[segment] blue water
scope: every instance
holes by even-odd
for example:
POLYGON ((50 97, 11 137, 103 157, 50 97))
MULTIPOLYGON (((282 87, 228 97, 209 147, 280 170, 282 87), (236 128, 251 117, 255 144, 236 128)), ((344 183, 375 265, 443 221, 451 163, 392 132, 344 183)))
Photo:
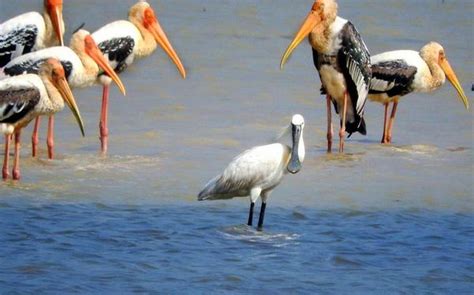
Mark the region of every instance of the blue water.
MULTIPOLYGON (((109 157, 99 156, 98 123, 101 88, 73 89, 86 126, 86 137, 81 139, 76 123, 68 110, 58 114, 56 132, 57 160, 46 160, 44 125, 40 136, 40 158, 30 159, 30 127, 24 131, 21 164, 22 182, 0 182, 0 294, 103 294, 136 293, 232 294, 247 293, 284 294, 473 294, 474 286, 474 112, 466 111, 449 84, 430 94, 414 94, 401 100, 394 128, 393 146, 380 146, 383 106, 368 102, 366 107, 367 137, 356 134, 346 141, 345 155, 326 155, 326 106, 307 42, 303 42, 294 52, 283 72, 279 68, 280 59, 302 19, 309 11, 312 1, 264 0, 151 1, 161 24, 189 73, 184 81, 161 50, 133 64, 121 77, 128 91, 125 98, 113 86, 110 100, 109 125, 109 157), (276 135, 296 111, 305 117, 306 160, 300 173, 286 177, 269 198, 263 233, 247 227, 248 199, 197 203, 196 195, 208 180, 220 172, 235 155, 250 147, 263 144, 276 135)), ((373 54, 390 49, 417 49, 432 39, 441 42, 472 105, 473 60, 474 44, 472 40, 474 3, 469 0, 371 1, 340 0, 341 15, 354 21, 373 54)), ((66 39, 83 21, 91 32, 108 22, 126 17, 128 7, 136 1, 80 1, 65 1, 66 39)), ((28 10, 41 9, 42 0, 0 1, 0 21, 28 10)))
POLYGON ((98 203, 83 204, 51 203, 23 204, 8 202, 1 202, 0 241, 2 248, 2 262, 0 268, 0 283, 3 295, 10 293, 99 293, 103 294, 145 292, 207 294, 228 291, 232 293, 342 293, 365 294, 369 293, 398 294, 469 294, 474 288, 474 249, 472 242, 474 231, 473 214, 449 214, 420 210, 370 212, 343 210, 314 210, 297 207, 290 209, 269 206, 265 231, 258 232, 242 224, 247 208, 222 204, 207 205, 125 206, 110 206, 98 203))

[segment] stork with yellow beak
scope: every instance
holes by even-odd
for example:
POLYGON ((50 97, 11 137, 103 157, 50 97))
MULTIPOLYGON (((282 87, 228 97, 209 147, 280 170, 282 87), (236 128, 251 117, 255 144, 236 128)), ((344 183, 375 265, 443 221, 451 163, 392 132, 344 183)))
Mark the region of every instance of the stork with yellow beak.
POLYGON ((435 90, 442 86, 447 78, 455 88, 466 109, 469 109, 469 102, 455 74, 448 61, 443 47, 438 42, 430 42, 423 46, 419 52, 411 50, 401 50, 385 52, 372 57, 372 77, 369 94, 369 99, 384 104, 385 113, 384 120, 383 133, 381 143, 386 144, 391 143, 392 135, 392 129, 400 97, 413 92, 430 92, 435 90), (390 118, 388 118, 388 109, 391 102, 392 108, 390 118))
POLYGON ((82 134, 84 137, 84 125, 78 108, 70 88, 67 82, 65 72, 61 63, 55 59, 49 59, 42 64, 37 74, 27 74, 8 78, 0 81, 0 133, 5 134, 5 146, 4 163, 2 171, 3 180, 9 177, 8 165, 9 159, 9 150, 11 135, 14 134, 15 138, 15 155, 14 166, 12 174, 14 180, 20 180, 20 169, 19 165, 20 155, 20 137, 22 128, 26 127, 32 119, 40 115, 50 115, 64 109, 64 102, 71 109, 79 125, 82 134))
POLYGON ((17 57, 30 52, 57 45, 64 46, 63 36, 65 27, 62 15, 63 0, 44 0, 44 15, 37 12, 31 12, 25 13, 10 19, 0 24, 0 69, 2 68, 12 60, 17 57))
MULTIPOLYGON (((133 63, 135 57, 144 57, 152 54, 159 44, 164 50, 175 64, 184 79, 186 76, 186 71, 178 55, 173 48, 166 35, 159 23, 154 11, 148 2, 140 0, 129 9, 129 21, 121 20, 110 23, 101 28, 92 34, 103 54, 107 57, 110 64, 118 73, 124 71, 127 67, 133 63)), ((102 107, 100 126, 101 151, 105 154, 108 148, 108 133, 109 133, 107 121, 108 113, 108 105, 110 78, 104 73, 99 79, 103 86, 102 107)))
POLYGON ((280 66, 282 68, 294 49, 308 36, 312 47, 314 64, 318 71, 322 85, 323 93, 327 94, 327 130, 328 152, 331 152, 333 132, 331 113, 331 102, 333 103, 336 111, 341 117, 339 152, 343 152, 344 146, 344 139, 346 131, 350 134, 357 132, 366 135, 366 126, 363 118, 365 102, 368 94, 371 75, 370 66, 370 56, 367 48, 358 32, 352 23, 347 20, 337 16, 337 3, 333 0, 316 0, 313 5, 310 12, 306 18, 282 57, 280 66))

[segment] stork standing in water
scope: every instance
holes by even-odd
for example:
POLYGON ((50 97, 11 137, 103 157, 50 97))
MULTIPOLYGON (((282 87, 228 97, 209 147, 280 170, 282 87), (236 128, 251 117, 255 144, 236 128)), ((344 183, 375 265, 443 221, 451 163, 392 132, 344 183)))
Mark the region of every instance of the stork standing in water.
MULTIPOLYGON (((186 76, 186 72, 178 56, 160 25, 151 6, 145 1, 139 1, 129 9, 129 21, 121 20, 110 23, 101 28, 92 34, 103 54, 108 58, 109 62, 116 71, 120 73, 133 63, 134 57, 142 57, 150 55, 156 48, 158 43, 163 48, 176 65, 183 78, 186 76)), ((108 143, 108 133, 109 133, 107 121, 108 113, 108 105, 110 78, 106 74, 102 74, 99 79, 103 86, 102 106, 101 117, 99 127, 100 131, 101 149, 103 153, 107 153, 108 143)))
POLYGON ((303 137, 304 119, 301 115, 297 114, 292 117, 291 124, 280 137, 281 138, 291 134, 292 143, 291 147, 285 144, 277 143, 255 147, 246 151, 234 158, 221 175, 218 176, 211 180, 198 195, 198 201, 206 200, 229 199, 236 197, 250 197, 250 210, 247 224, 251 226, 253 222, 253 215, 255 203, 260 196, 262 202, 258 225, 258 229, 262 229, 267 200, 273 189, 281 182, 284 175, 289 172, 293 174, 297 173, 301 168, 301 164, 304 160, 305 154, 305 149, 303 137))
POLYGON ((8 62, 21 55, 55 45, 59 45, 63 46, 64 22, 62 16, 62 0, 44 0, 44 12, 43 16, 36 12, 30 12, 22 14, 6 21, 0 25, 0 69, 4 67, 8 62))
POLYGON ((371 57, 372 69, 372 77, 369 94, 369 99, 384 104, 384 120, 383 133, 381 142, 385 144, 391 143, 392 135, 392 129, 399 100, 403 96, 413 92, 428 92, 436 90, 445 83, 446 78, 452 83, 467 110, 469 107, 469 103, 456 76, 447 59, 444 49, 439 43, 433 42, 428 42, 419 52, 410 50, 401 50, 385 52, 371 57), (390 118, 388 120, 388 109, 390 103, 393 103, 390 118))
POLYGON ((334 105, 336 112, 340 114, 341 120, 339 151, 343 153, 345 132, 347 131, 350 135, 355 132, 359 132, 365 136, 366 128, 363 116, 365 103, 368 93, 371 74, 370 69, 370 56, 365 44, 353 24, 347 20, 337 16, 337 3, 333 0, 318 0, 313 3, 312 9, 282 57, 280 65, 282 69, 292 52, 304 38, 309 35, 309 41, 312 47, 314 63, 319 73, 323 89, 327 94, 327 130, 328 152, 331 152, 333 132, 331 113, 331 100, 334 105))
POLYGON ((84 129, 82 119, 74 98, 67 82, 64 70, 60 62, 54 59, 48 59, 40 68, 37 74, 29 74, 18 76, 8 78, 0 81, 0 132, 5 134, 5 147, 4 162, 2 172, 3 179, 7 179, 9 175, 8 167, 9 157, 9 150, 11 135, 15 134, 15 156, 12 174, 14 180, 20 180, 20 169, 19 165, 20 155, 20 140, 21 130, 32 120, 37 116, 42 115, 49 115, 64 109, 64 101, 72 111, 80 127, 83 137, 84 135, 84 129))
MULTIPOLYGON (((20 75, 24 73, 37 73, 42 63, 49 58, 55 58, 61 62, 65 70, 65 74, 69 84, 72 88, 81 87, 87 87, 96 83, 98 75, 104 72, 112 78, 118 86, 121 92, 125 95, 125 88, 117 74, 114 71, 96 44, 89 32, 84 30, 79 30, 71 37, 70 47, 52 47, 20 56, 6 65, 0 73, 0 76, 11 76, 20 75)), ((51 160, 54 156, 54 115, 49 116, 47 144, 48 146, 48 156, 51 160)), ((35 123, 32 138, 32 152, 34 158, 37 152, 38 138, 38 131, 41 117, 37 116, 35 123)))

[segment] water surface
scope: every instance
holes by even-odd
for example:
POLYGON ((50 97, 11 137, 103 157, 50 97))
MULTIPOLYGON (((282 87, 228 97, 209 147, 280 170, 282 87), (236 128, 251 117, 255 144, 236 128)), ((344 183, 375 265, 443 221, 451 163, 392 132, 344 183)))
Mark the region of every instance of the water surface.
MULTIPOLYGON (((162 25, 188 71, 187 80, 182 79, 161 49, 145 60, 139 60, 121 76, 129 94, 124 98, 114 87, 111 98, 109 157, 99 156, 98 123, 101 87, 74 90, 86 127, 87 137, 82 139, 72 116, 66 111, 58 115, 56 133, 58 158, 48 161, 43 144, 39 159, 30 159, 29 130, 25 132, 22 156, 23 181, 0 183, 0 259, 0 289, 6 293, 115 293, 119 292, 248 293, 262 290, 266 293, 386 293, 469 294, 473 288, 474 228, 473 163, 473 113, 465 110, 449 84, 435 93, 408 95, 399 105, 392 146, 379 146, 383 111, 382 105, 367 103, 368 136, 355 135, 347 141, 345 155, 325 154, 326 102, 319 94, 319 79, 312 64, 310 47, 305 41, 295 51, 284 71, 279 70, 279 61, 294 32, 310 9, 311 1, 151 1, 162 25), (219 173, 232 158, 246 148, 268 142, 297 111, 305 117, 306 160, 300 173, 289 177, 270 196, 264 233, 245 227, 248 199, 198 203, 195 197, 207 180, 219 173)), ((363 36, 372 54, 391 49, 417 49, 433 39, 441 42, 469 98, 474 68, 472 35, 474 4, 470 1, 366 1, 339 1, 340 15, 352 20, 363 36)), ((64 12, 68 28, 68 35, 85 20, 87 30, 93 31, 108 22, 125 17, 132 1, 81 1, 65 3, 64 12)), ((20 0, 0 3, 0 20, 5 19, 30 9, 41 9, 41 3, 20 0)))

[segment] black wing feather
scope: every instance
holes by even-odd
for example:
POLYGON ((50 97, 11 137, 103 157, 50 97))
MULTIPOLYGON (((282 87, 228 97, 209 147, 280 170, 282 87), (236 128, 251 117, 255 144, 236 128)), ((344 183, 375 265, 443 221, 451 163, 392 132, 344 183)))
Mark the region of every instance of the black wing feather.
MULTIPOLYGON (((3 69, 4 74, 8 76, 15 76, 25 74, 37 74, 41 65, 48 59, 46 58, 42 59, 34 60, 29 60, 24 62, 12 65, 3 69)), ((72 71, 73 67, 72 63, 68 61, 60 61, 65 71, 66 79, 69 79, 70 75, 72 71)))
POLYGON ((377 94, 386 93, 389 97, 402 96, 412 92, 411 86, 417 72, 417 68, 413 66, 409 66, 404 60, 398 59, 400 60, 385 61, 374 64, 372 64, 372 81, 369 93, 372 94, 377 94), (383 85, 385 87, 379 87, 383 85))
POLYGON ((13 124, 17 122, 26 116, 36 105, 40 99, 40 93, 38 89, 34 88, 30 88, 26 89, 4 90, 0 90, 0 110, 4 110, 0 114, 0 123, 6 123, 13 124))
POLYGON ((104 41, 97 45, 104 55, 108 55, 109 61, 118 63, 114 70, 118 73, 122 72, 127 68, 126 59, 132 54, 135 43, 134 39, 130 37, 124 37, 120 38, 116 38, 109 40, 104 41))
POLYGON ((13 59, 18 56, 18 54, 14 54, 20 46, 23 48, 20 55, 21 55, 31 52, 35 44, 36 39, 38 34, 38 28, 34 25, 26 25, 26 26, 9 32, 0 36, 0 68, 4 66, 13 59))

